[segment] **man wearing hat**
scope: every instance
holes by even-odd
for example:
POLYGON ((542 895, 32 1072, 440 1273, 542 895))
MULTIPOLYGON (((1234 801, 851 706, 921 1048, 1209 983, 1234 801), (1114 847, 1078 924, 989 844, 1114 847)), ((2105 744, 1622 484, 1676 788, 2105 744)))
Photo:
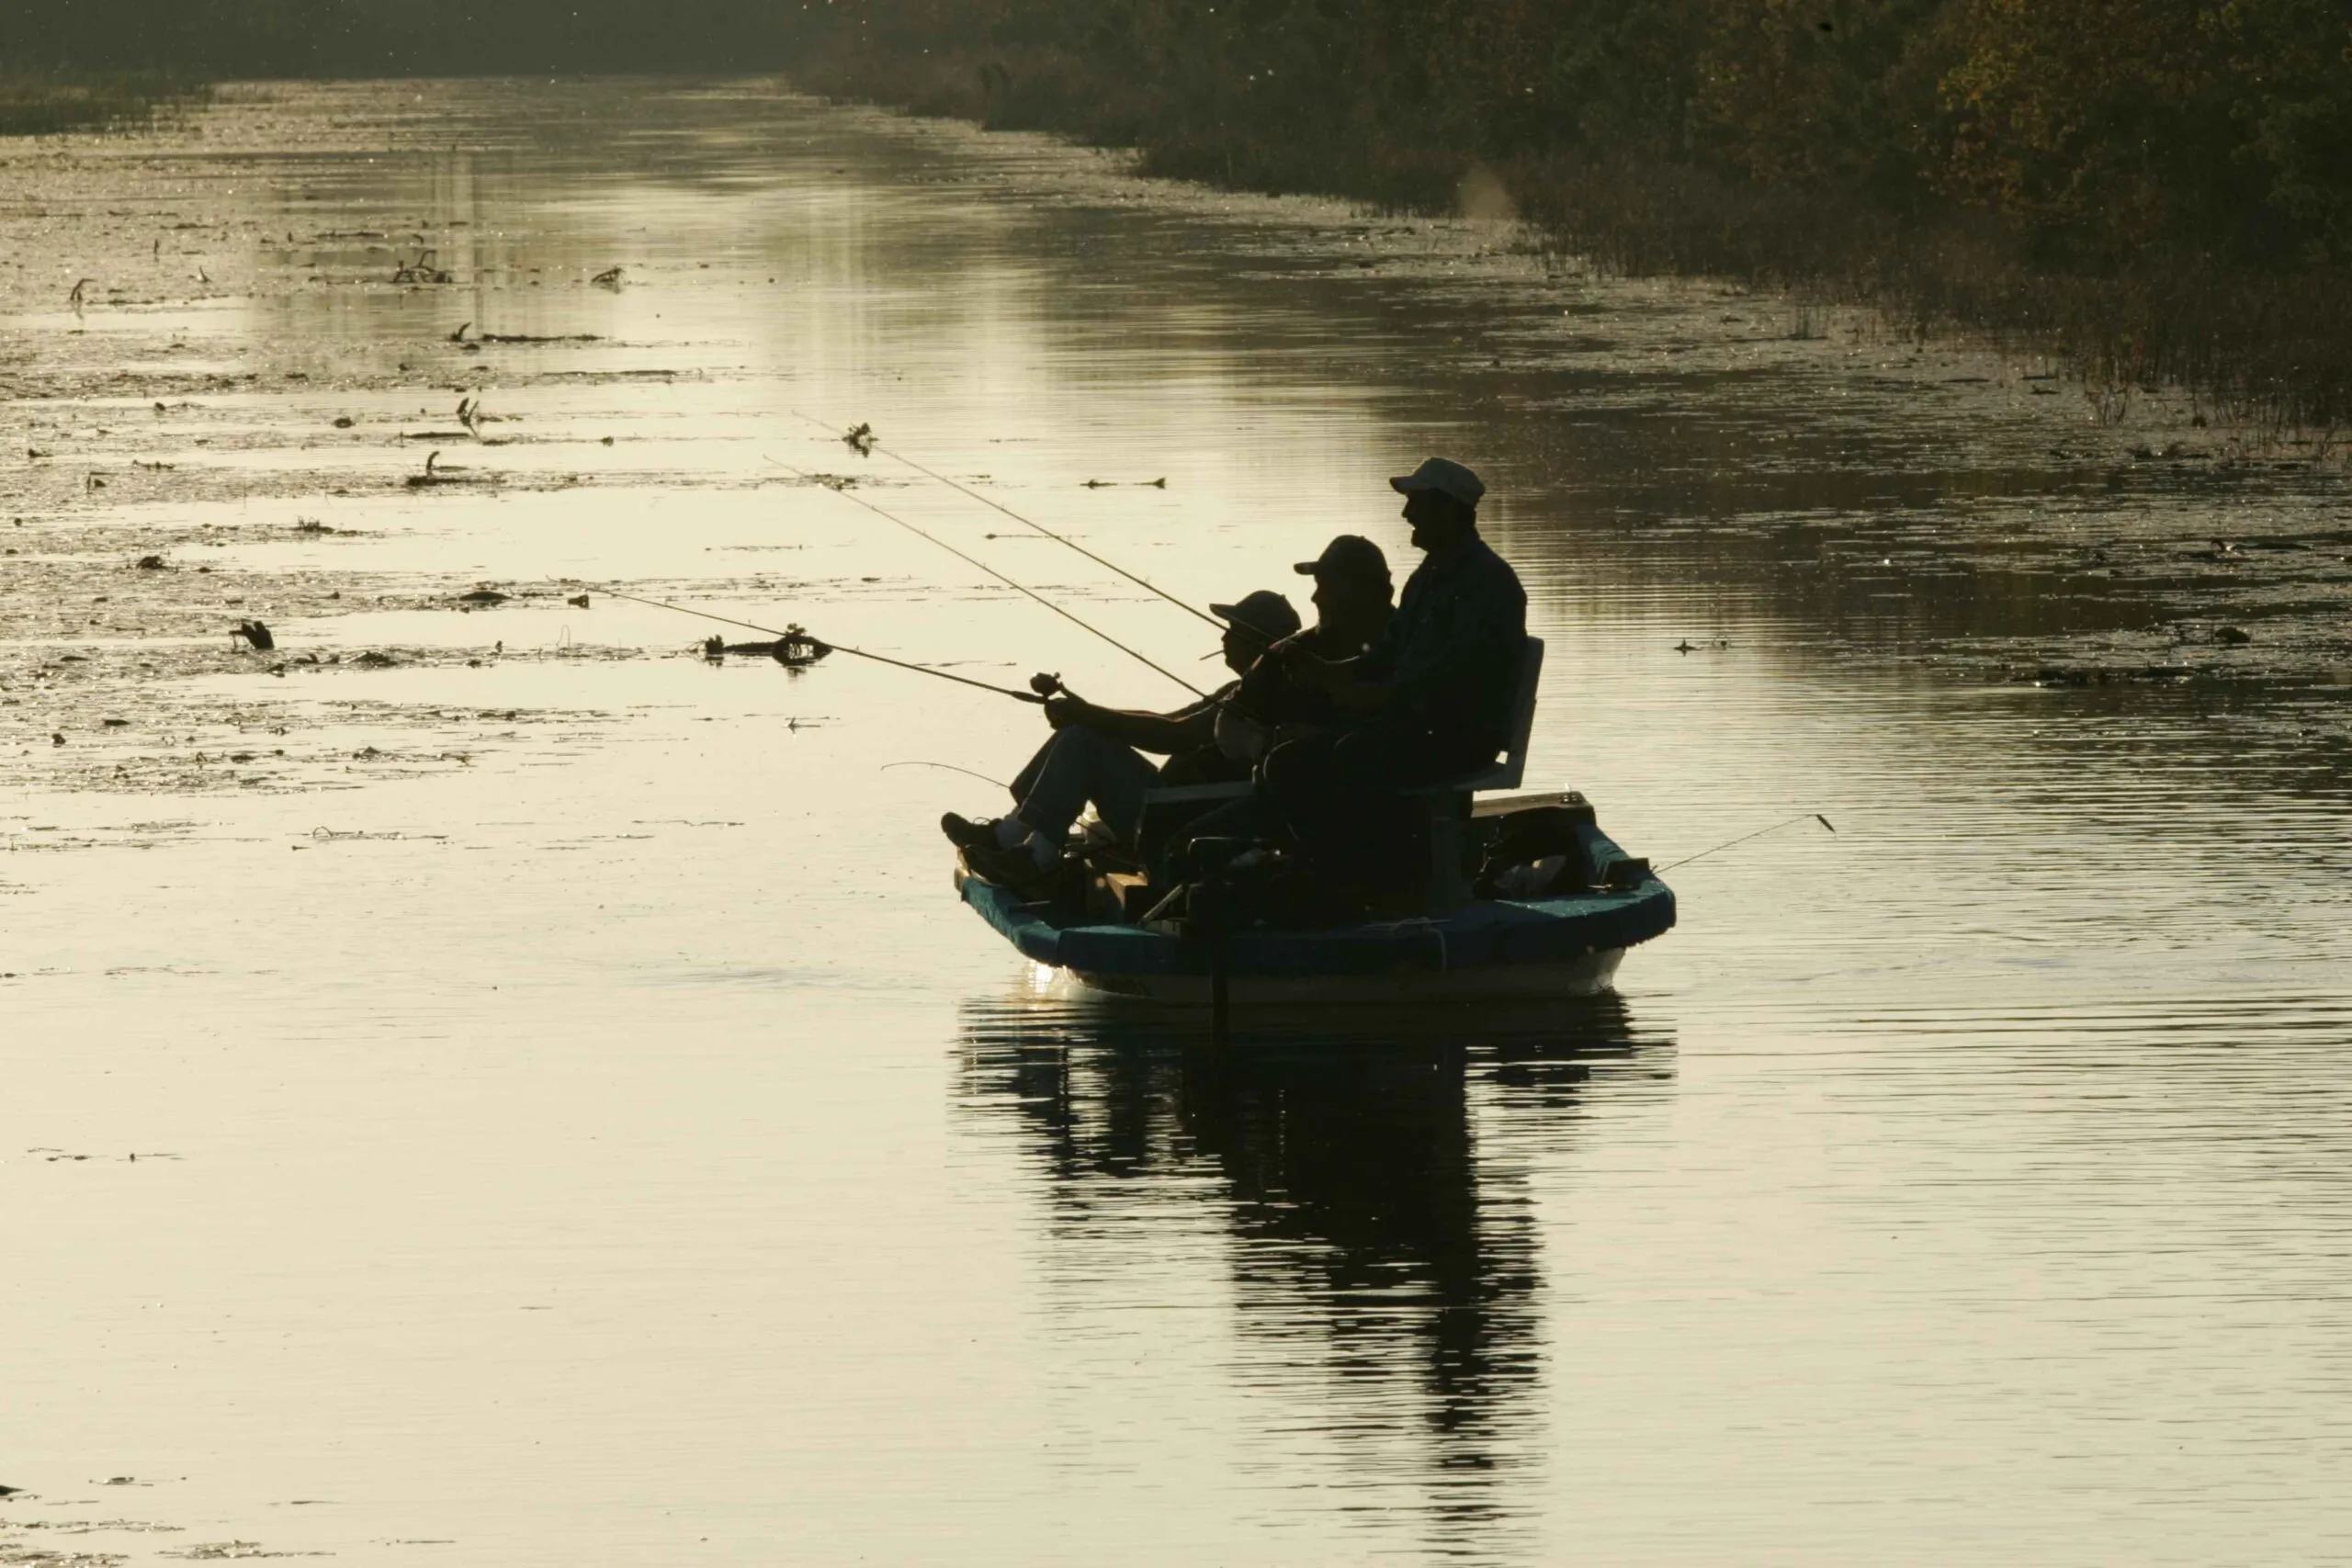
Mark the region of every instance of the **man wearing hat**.
POLYGON ((1337 715, 1326 693, 1293 678, 1288 654, 1306 651, 1329 662, 1359 658, 1380 639, 1395 613, 1392 580, 1385 557, 1374 542, 1357 535, 1334 536, 1316 560, 1297 563, 1293 570, 1314 580, 1315 626, 1283 640, 1249 673, 1228 711, 1261 725, 1270 735, 1284 726, 1329 723, 1337 715))
POLYGON ((1433 457, 1410 474, 1391 479, 1423 559, 1408 581, 1396 614, 1370 650, 1358 660, 1330 660, 1299 649, 1283 650, 1289 678, 1327 696, 1343 727, 1278 746, 1266 759, 1263 778, 1270 810, 1323 870, 1344 880, 1392 885, 1403 868, 1408 818, 1401 793, 1488 764, 1508 744, 1525 642, 1525 594, 1516 574, 1476 533, 1476 508, 1486 488, 1469 468, 1433 457))
MULTIPOLYGON (((1054 731, 1012 784, 1016 810, 1001 819, 974 821, 950 812, 940 824, 973 870, 1001 885, 1022 889, 1043 882, 1059 863, 1069 829, 1090 801, 1103 822, 1123 838, 1133 839, 1141 815, 1144 793, 1157 782, 1203 783, 1249 777, 1249 762, 1219 754, 1216 730, 1220 709, 1241 689, 1238 678, 1201 700, 1167 714, 1102 708, 1069 694, 1047 699, 1044 712, 1054 731), (1165 767, 1150 762, 1144 751, 1170 757, 1165 767)), ((1209 610, 1227 624, 1220 652, 1235 677, 1245 676, 1271 646, 1300 630, 1299 615, 1283 594, 1262 590, 1209 610)))
POLYGON ((1391 574, 1385 554, 1374 541, 1357 535, 1336 536, 1315 560, 1295 564, 1294 571, 1315 581, 1311 600, 1318 615, 1315 631, 1288 639, 1294 646, 1314 637, 1312 651, 1328 660, 1347 659, 1369 649, 1385 631, 1395 610, 1391 574))

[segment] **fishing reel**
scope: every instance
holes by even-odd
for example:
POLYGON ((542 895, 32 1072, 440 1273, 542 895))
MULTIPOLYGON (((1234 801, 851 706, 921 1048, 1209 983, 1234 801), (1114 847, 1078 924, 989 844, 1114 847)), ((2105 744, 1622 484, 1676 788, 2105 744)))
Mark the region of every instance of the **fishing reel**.
POLYGON ((1076 696, 1074 693, 1069 690, 1057 673, 1040 672, 1032 675, 1028 683, 1030 689, 1039 699, 1046 699, 1057 696, 1076 696))

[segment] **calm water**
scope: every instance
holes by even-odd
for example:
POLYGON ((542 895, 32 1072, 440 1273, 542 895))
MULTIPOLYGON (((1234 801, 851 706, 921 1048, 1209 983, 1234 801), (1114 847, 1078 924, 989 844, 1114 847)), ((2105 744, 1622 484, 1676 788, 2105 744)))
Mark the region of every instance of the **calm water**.
POLYGON ((2352 1560, 2351 862, 2341 686, 2039 689, 1962 673, 1925 652, 2145 621, 2130 592, 2036 565, 2042 527, 2214 533, 2228 508, 2342 508, 2322 484, 2252 499, 2117 488, 2052 448, 2112 438, 1997 362, 1798 332, 1775 301, 1549 270, 1492 231, 1141 186, 1091 154, 808 103, 767 86, 481 84, 254 90, 160 142, 82 146, 84 175, 11 164, 16 198, 72 218, 6 322, 15 427, 116 486, 27 494, 27 553, 118 566, 107 531, 179 531, 297 654, 398 649, 401 669, 149 672, 79 700, 86 736, 10 716, 0 838, 3 1483, 0 1562, 327 1551, 349 1562, 2284 1562, 2352 1560), (1009 777, 1044 728, 1013 704, 838 658, 806 674, 684 657, 698 624, 605 598, 448 609, 475 581, 620 583, 999 680, 1055 669, 1098 700, 1170 702, 1173 686, 780 466, 826 472, 1204 676, 1198 625, 965 498, 828 435, 851 421, 1199 602, 1267 586, 1342 529, 1410 558, 1381 478, 1439 448, 1478 465, 1552 655, 1529 781, 1584 788, 1618 840, 1664 861, 1811 809, 1839 829, 1781 832, 1678 871, 1682 928, 1627 960, 1617 998, 1548 1016, 1337 1019, 1216 1057, 1182 1026, 1046 988, 952 897, 937 813, 993 807, 988 786, 921 760, 1009 777), (74 324, 59 304, 74 276, 128 276, 184 231, 198 259, 74 324), (241 742, 261 754, 241 779, 133 786, 141 756, 241 742), (428 449, 501 483, 408 488, 428 449), (482 395, 495 447, 449 431, 458 388, 482 395), (397 289, 391 266, 427 247, 452 284, 397 289), (459 348, 472 331, 598 341, 459 348))

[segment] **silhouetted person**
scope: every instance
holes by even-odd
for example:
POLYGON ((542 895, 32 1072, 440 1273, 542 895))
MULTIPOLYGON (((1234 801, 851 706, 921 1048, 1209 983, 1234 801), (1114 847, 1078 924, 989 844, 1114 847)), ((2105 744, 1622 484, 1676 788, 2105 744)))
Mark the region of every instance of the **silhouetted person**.
MULTIPOLYGON (((1295 572, 1313 578, 1317 624, 1275 644, 1271 652, 1282 656, 1295 649, 1332 662, 1361 657, 1379 640, 1396 613, 1391 575, 1385 557, 1375 543, 1358 535, 1336 536, 1315 560, 1296 563, 1295 572)), ((1339 715, 1329 695, 1318 687, 1295 680, 1286 657, 1260 660, 1227 706, 1229 732, 1235 720, 1256 727, 1259 743, 1248 752, 1253 761, 1272 744, 1306 732, 1306 727, 1330 724, 1339 715)))
POLYGON ((1291 681, 1328 696, 1340 727, 1280 744, 1264 759, 1260 793, 1266 816, 1297 842, 1318 872, 1369 892, 1394 891, 1408 883, 1413 832, 1403 793, 1485 767, 1509 743, 1525 645, 1525 593, 1513 570, 1479 538, 1476 509, 1486 487, 1470 468, 1433 457, 1410 474, 1392 479, 1423 560, 1408 581, 1396 614, 1369 652, 1355 660, 1329 660, 1302 648, 1281 654, 1291 681))
POLYGON ((1155 784, 1217 782, 1249 777, 1250 760, 1219 751, 1216 732, 1218 712, 1269 647, 1300 629, 1297 613, 1282 594, 1261 589, 1233 604, 1213 604, 1210 611, 1227 624, 1221 653, 1237 680, 1187 706, 1164 714, 1103 708, 1069 694, 1046 700, 1045 713, 1055 731, 1012 784, 1015 811, 993 821, 971 821, 953 812, 942 817, 942 830, 960 848, 972 869, 999 885, 1021 889, 1043 883, 1059 863, 1069 829, 1090 802, 1103 823, 1123 839, 1133 839, 1142 810, 1144 793, 1155 784), (1170 758, 1166 767, 1151 762, 1146 751, 1170 758))
MULTIPOLYGON (((1314 578, 1317 626, 1282 640, 1249 672, 1219 717, 1219 737, 1228 751, 1256 763, 1274 746, 1315 733, 1341 720, 1339 709, 1320 684, 1296 679, 1288 655, 1300 652, 1332 663, 1360 658, 1380 640, 1396 613, 1387 559, 1375 543, 1358 535, 1335 536, 1316 560, 1295 564, 1295 572, 1314 578)), ((1270 830, 1264 802, 1254 794, 1225 804, 1156 807, 1140 837, 1156 883, 1182 881, 1184 845, 1197 837, 1259 838, 1270 830)))

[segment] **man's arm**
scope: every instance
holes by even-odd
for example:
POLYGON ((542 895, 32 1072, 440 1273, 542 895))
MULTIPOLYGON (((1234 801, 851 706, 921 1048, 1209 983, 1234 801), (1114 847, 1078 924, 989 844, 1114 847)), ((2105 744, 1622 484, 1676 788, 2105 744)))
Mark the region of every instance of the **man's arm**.
POLYGON ((1057 729, 1071 724, 1080 725, 1142 751, 1169 755, 1214 743, 1216 704, 1208 698, 1170 714, 1102 708, 1074 696, 1049 698, 1045 705, 1047 721, 1057 729))
POLYGON ((1373 712, 1387 705, 1396 695, 1393 682, 1374 677, 1365 656, 1339 660, 1326 660, 1298 647, 1284 650, 1286 664, 1295 679, 1327 695, 1340 713, 1352 716, 1373 712))

